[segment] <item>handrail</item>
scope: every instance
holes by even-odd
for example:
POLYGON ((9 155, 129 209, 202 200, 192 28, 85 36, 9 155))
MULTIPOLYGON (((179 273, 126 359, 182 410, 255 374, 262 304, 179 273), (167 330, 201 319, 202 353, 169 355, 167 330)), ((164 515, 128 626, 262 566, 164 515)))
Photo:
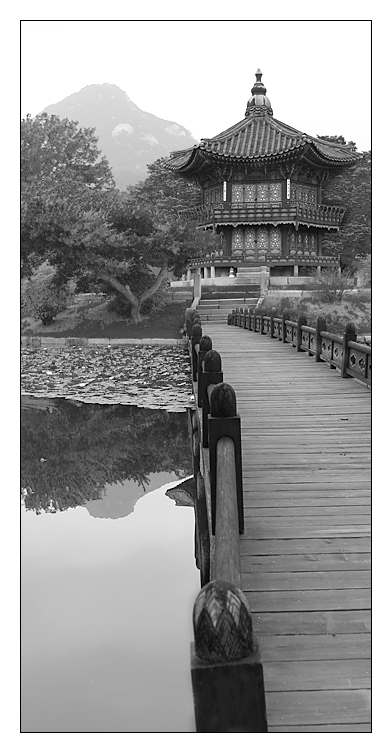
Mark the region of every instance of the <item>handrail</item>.
POLYGON ((310 327, 307 323, 304 315, 300 315, 297 322, 289 319, 288 312, 283 312, 281 317, 276 316, 276 309, 272 309, 270 314, 264 314, 262 308, 256 308, 251 315, 247 311, 243 315, 238 308, 228 315, 228 325, 239 326, 270 337, 279 339, 284 343, 289 343, 299 351, 307 352, 309 356, 315 356, 315 362, 326 362, 331 368, 339 370, 343 378, 354 378, 371 387, 371 346, 355 342, 357 337, 355 326, 349 322, 343 335, 332 333, 326 330, 326 323, 324 317, 318 317, 316 327, 310 327))
POLYGON ((198 314, 186 311, 186 321, 192 365, 193 389, 197 405, 191 420, 193 465, 196 490, 195 507, 196 561, 200 569, 202 588, 195 600, 193 618, 195 640, 191 652, 191 670, 197 732, 267 732, 263 673, 258 644, 253 635, 252 619, 249 607, 241 588, 239 535, 244 531, 241 437, 241 420, 237 413, 235 392, 231 385, 223 382, 221 355, 213 350, 211 338, 202 334, 200 323, 192 324, 198 314))

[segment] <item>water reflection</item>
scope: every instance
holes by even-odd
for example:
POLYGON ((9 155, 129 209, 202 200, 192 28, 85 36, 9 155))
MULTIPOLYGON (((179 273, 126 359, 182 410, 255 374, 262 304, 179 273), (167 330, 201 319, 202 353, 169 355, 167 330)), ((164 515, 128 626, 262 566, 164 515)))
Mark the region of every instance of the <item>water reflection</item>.
MULTIPOLYGON (((199 588, 199 580, 193 557, 194 516, 191 507, 178 507, 164 493, 178 482, 174 481, 139 498, 131 516, 116 520, 91 517, 83 507, 68 510, 59 516, 22 514, 22 732, 194 732, 194 720, 189 658, 192 635, 191 619, 193 603, 199 588)), ((134 484, 131 480, 121 487, 125 497, 134 484)))
POLYGON ((148 489, 151 474, 165 472, 173 473, 182 478, 190 473, 190 456, 186 414, 116 405, 105 406, 77 403, 68 400, 22 397, 21 440, 21 479, 23 499, 26 509, 34 509, 38 515, 41 511, 54 512, 101 500, 101 505, 90 505, 90 509, 100 510, 105 517, 115 517, 132 512, 132 499, 127 500, 122 512, 112 493, 110 500, 105 499, 105 485, 125 482, 131 479, 144 490, 148 489))
POLYGON ((192 507, 192 485, 187 482, 173 490, 190 471, 190 454, 186 414, 119 406, 80 405, 57 399, 51 401, 22 399, 21 466, 23 501, 21 521, 22 543, 22 732, 158 732, 195 731, 190 673, 189 645, 192 639, 192 606, 199 589, 199 578, 194 561, 194 515, 192 507), (62 514, 40 515, 42 511, 62 514))

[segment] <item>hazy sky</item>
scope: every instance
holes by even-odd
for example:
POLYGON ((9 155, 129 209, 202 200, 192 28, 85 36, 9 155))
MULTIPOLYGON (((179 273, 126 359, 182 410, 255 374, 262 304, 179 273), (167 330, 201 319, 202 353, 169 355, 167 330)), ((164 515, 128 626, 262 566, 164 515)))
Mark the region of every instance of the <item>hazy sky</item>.
POLYGON ((109 21, 90 20, 60 21, 22 21, 21 52, 21 115, 33 114, 90 84, 110 83, 118 85, 141 109, 185 126, 198 139, 214 135, 243 119, 255 72, 260 67, 276 118, 312 135, 341 135, 356 142, 359 150, 370 150, 371 22, 362 20, 239 21, 109 21))

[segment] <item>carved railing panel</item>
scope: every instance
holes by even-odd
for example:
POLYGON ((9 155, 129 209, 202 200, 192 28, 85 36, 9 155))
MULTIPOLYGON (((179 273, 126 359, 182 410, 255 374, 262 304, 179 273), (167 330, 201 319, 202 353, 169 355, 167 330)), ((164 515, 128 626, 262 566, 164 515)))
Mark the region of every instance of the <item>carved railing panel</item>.
POLYGON ((369 346, 364 346, 359 343, 350 341, 348 344, 349 350, 347 373, 351 376, 357 378, 361 381, 368 383, 371 381, 371 354, 369 346))

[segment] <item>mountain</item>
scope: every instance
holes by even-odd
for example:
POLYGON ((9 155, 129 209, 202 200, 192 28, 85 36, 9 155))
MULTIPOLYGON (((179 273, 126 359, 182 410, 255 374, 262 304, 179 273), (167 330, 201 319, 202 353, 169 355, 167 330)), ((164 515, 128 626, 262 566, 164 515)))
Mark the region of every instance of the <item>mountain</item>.
POLYGON ((172 151, 189 148, 195 144, 196 140, 188 130, 175 122, 162 119, 150 113, 145 112, 132 102, 126 93, 117 86, 109 84, 87 86, 57 103, 45 107, 42 111, 75 121, 84 127, 94 127, 99 140, 99 148, 109 161, 117 187, 122 190, 147 177, 147 165, 161 157, 168 156, 172 151))
POLYGON ((129 479, 121 483, 108 484, 105 486, 104 495, 101 499, 86 501, 85 507, 92 517, 117 519, 125 517, 132 513, 137 502, 145 495, 167 484, 172 482, 178 478, 174 472, 160 472, 149 474, 148 484, 145 488, 139 485, 134 481, 129 479))

